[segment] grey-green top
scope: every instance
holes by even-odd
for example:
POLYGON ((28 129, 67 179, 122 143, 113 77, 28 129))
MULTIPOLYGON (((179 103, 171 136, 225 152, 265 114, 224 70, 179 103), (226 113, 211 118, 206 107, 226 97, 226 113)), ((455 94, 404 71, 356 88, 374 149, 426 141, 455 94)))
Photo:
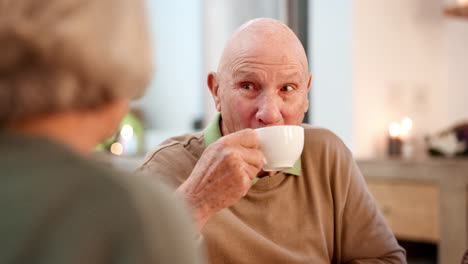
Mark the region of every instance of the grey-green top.
POLYGON ((201 263, 187 216, 182 205, 173 200, 173 194, 163 186, 154 182, 148 183, 141 177, 125 175, 108 170, 79 157, 62 146, 43 139, 22 137, 15 135, 0 134, 0 218, 0 263, 70 263, 201 263))

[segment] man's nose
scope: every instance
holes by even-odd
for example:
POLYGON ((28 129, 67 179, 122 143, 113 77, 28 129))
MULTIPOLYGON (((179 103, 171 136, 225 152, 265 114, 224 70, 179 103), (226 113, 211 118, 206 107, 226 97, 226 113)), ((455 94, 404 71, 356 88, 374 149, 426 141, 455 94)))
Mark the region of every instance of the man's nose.
POLYGON ((267 126, 275 125, 280 124, 282 118, 281 111, 281 100, 273 95, 263 95, 258 102, 258 109, 256 114, 256 118, 262 125, 267 126))

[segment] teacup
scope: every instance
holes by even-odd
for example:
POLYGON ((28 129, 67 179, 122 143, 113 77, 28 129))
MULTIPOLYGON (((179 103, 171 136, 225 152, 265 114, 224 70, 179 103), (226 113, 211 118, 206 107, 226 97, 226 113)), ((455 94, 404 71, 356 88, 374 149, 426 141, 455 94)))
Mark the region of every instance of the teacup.
POLYGON ((254 130, 257 132, 260 143, 260 149, 265 157, 263 171, 281 171, 289 169, 293 167, 295 162, 298 160, 302 152, 304 143, 304 130, 302 126, 287 125, 282 126, 275 126, 260 128, 254 130))

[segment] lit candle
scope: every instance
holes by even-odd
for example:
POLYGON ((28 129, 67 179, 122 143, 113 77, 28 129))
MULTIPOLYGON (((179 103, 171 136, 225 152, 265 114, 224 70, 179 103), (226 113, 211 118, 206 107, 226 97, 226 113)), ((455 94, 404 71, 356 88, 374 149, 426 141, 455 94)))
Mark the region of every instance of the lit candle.
POLYGON ((401 122, 400 129, 400 133, 402 138, 406 138, 408 137, 409 133, 413 126, 413 123, 411 119, 407 117, 405 117, 401 122))
POLYGON ((390 137, 394 138, 398 138, 400 136, 401 130, 401 125, 396 122, 392 122, 389 127, 389 133, 390 137))
POLYGON ((390 157, 400 156, 402 143, 400 136, 401 136, 402 129, 400 124, 396 122, 392 122, 389 127, 388 149, 388 153, 390 157))
POLYGON ((401 122, 401 126, 402 146, 402 150, 401 150, 403 158, 411 158, 413 155, 413 146, 411 142, 412 139, 411 139, 409 135, 411 130, 413 127, 413 123, 411 119, 407 117, 405 117, 401 122))

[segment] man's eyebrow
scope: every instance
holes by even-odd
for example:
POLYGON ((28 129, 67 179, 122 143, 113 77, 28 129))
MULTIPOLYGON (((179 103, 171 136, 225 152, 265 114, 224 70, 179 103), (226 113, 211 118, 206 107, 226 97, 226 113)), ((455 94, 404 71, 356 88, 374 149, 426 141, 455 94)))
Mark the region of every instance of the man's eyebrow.
POLYGON ((304 73, 300 71, 294 71, 294 72, 282 74, 279 76, 283 79, 292 79, 297 77, 302 78, 304 75, 304 73))
POLYGON ((238 78, 255 79, 260 79, 262 78, 261 74, 252 71, 246 70, 237 70, 239 71, 234 71, 233 76, 234 78, 238 78))

